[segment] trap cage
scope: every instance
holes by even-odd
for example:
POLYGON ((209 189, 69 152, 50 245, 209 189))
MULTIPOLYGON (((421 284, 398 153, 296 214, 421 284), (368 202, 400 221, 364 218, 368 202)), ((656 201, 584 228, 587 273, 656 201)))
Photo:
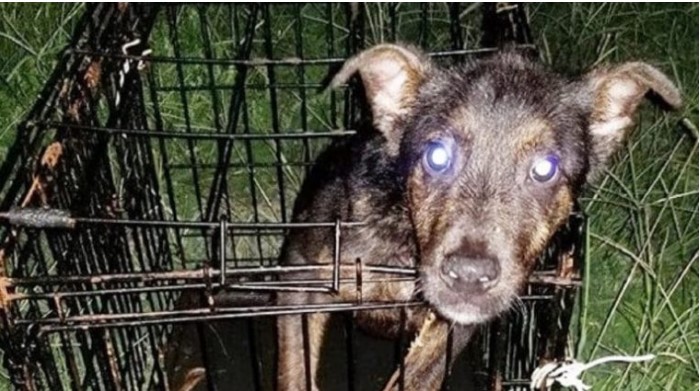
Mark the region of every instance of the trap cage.
MULTIPOLYGON (((180 345, 189 345, 194 371, 185 371, 185 376, 199 376, 198 390, 270 389, 274 381, 274 329, 268 322, 276 315, 328 311, 345 313, 338 337, 339 380, 322 389, 378 389, 397 367, 410 340, 390 341, 388 373, 364 375, 360 355, 367 347, 352 323, 352 311, 423 305, 418 301, 408 303, 355 301, 315 306, 279 307, 272 301, 243 306, 221 300, 221 290, 253 295, 289 291, 334 292, 341 283, 362 289, 357 280, 278 281, 277 276, 290 270, 276 264, 284 233, 309 226, 290 221, 293 198, 319 150, 335 139, 354 134, 364 99, 353 85, 329 92, 322 89, 348 56, 379 41, 408 42, 429 50, 436 62, 451 63, 488 53, 507 41, 534 53, 526 13, 518 4, 296 4, 154 5, 121 3, 89 5, 38 100, 18 130, 17 136, 0 169, 0 334, 4 365, 15 388, 30 390, 72 390, 175 389, 168 356, 180 345), (237 354, 214 352, 211 347, 230 341, 239 345, 237 354), (237 329, 212 332, 212 324, 237 323, 237 329)), ((542 257, 522 299, 522 307, 484 327, 455 367, 469 364, 473 389, 527 389, 531 371, 543 361, 564 358, 581 260, 582 216, 575 214, 556 236, 542 257)), ((415 269, 381 268, 381 259, 343 266, 336 257, 318 268, 360 267, 374 276, 367 283, 387 283, 415 278, 415 269)), ((315 224, 335 231, 337 240, 363 222, 331 221, 315 224)))

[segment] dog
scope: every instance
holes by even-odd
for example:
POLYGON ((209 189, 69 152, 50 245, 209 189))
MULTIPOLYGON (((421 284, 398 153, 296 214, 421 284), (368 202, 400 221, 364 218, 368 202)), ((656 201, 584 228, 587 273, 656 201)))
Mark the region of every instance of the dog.
MULTIPOLYGON (((367 124, 351 137, 331 144, 320 156, 307 177, 294 206, 293 222, 358 221, 363 226, 344 230, 339 250, 340 263, 353 265, 358 258, 366 263, 418 268, 418 280, 363 286, 362 296, 367 301, 408 301, 419 298, 428 306, 404 308, 406 328, 416 336, 405 359, 403 390, 439 390, 448 366, 446 355, 448 332, 453 331, 453 356, 467 344, 476 327, 509 310, 527 281, 538 255, 569 215, 584 185, 597 179, 632 127, 635 111, 646 95, 657 99, 667 109, 681 106, 680 92, 666 76, 647 63, 635 62, 597 68, 574 79, 557 74, 512 49, 445 69, 438 66, 416 48, 394 44, 380 44, 362 52, 347 61, 330 83, 334 88, 359 75, 369 109, 367 124)), ((284 315, 277 318, 278 348, 277 390, 318 389, 317 371, 321 349, 330 314, 284 315)), ((282 265, 309 265, 331 262, 335 235, 332 229, 310 228, 290 231, 283 244, 280 261, 282 265)), ((401 332, 401 310, 357 311, 356 324, 371 333, 394 339, 401 332)), ((276 299, 278 305, 319 304, 355 300, 355 287, 341 285, 337 295, 299 292, 279 294, 276 299)), ((330 270, 290 274, 287 278, 331 279, 330 270)), ((400 389, 398 369, 384 389, 400 389)))

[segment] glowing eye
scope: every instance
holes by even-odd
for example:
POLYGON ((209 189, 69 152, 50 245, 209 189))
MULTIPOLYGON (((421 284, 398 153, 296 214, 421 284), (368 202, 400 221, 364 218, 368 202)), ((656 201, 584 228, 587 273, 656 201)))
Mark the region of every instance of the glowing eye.
POLYGON ((550 181, 555 178, 558 172, 559 158, 554 155, 547 155, 546 157, 535 160, 531 168, 530 175, 532 179, 536 181, 541 183, 545 183, 550 181))
POLYGON ((448 169, 451 163, 451 152, 447 145, 440 141, 433 141, 428 146, 425 153, 425 165, 431 172, 440 173, 448 169))

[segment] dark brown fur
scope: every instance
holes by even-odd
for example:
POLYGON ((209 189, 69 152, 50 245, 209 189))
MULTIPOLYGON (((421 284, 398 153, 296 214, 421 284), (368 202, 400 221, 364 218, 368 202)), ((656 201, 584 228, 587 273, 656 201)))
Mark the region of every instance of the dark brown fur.
MULTIPOLYGON (((578 79, 566 79, 511 51, 450 69, 440 69, 414 49, 393 45, 379 45, 350 60, 333 82, 336 86, 358 72, 363 81, 372 115, 371 124, 352 138, 331 145, 322 155, 306 180, 295 205, 294 222, 362 221, 363 227, 343 230, 340 255, 342 263, 353 264, 358 257, 363 263, 419 267, 420 282, 364 286, 363 297, 367 301, 384 300, 407 301, 419 296, 427 301, 429 309, 408 310, 409 332, 418 333, 406 361, 406 390, 436 390, 440 386, 446 366, 444 353, 448 329, 455 326, 455 351, 465 346, 474 327, 509 309, 533 268, 535 259, 571 211, 572 204, 586 180, 598 173, 622 140, 642 97, 652 89, 674 108, 681 104, 677 89, 662 74, 646 64, 632 63, 609 69, 598 69, 578 79), (461 265, 486 258, 496 262, 499 274, 492 286, 457 288, 446 281, 443 265, 450 258, 461 265), (447 140, 454 147, 453 163, 445 173, 434 175, 422 164, 427 144, 436 139, 447 140), (545 154, 557 154, 561 174, 552 183, 535 183, 528 174, 533 160, 545 154)), ((278 319, 279 345, 278 390, 316 388, 315 373, 328 315, 307 315, 309 341, 304 342, 301 316, 285 316, 278 319), (309 372, 304 360, 304 345, 311 348, 309 372)), ((309 229, 292 231, 283 245, 281 261, 286 266, 332 262, 333 229, 309 229)), ((399 310, 357 313, 357 322, 371 332, 393 338, 399 330, 399 310)), ((295 293, 278 295, 278 304, 303 304, 355 299, 354 287, 341 286, 339 296, 295 293)), ((328 273, 309 273, 292 276, 296 278, 330 278, 328 273)), ((396 374, 386 389, 396 389, 396 374)))

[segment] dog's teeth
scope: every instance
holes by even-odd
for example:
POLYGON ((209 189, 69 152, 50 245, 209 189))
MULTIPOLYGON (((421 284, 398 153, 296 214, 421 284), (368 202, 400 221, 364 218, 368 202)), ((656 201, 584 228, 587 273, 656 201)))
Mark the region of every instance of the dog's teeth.
POLYGON ((457 279, 458 277, 458 276, 454 271, 450 271, 448 274, 450 278, 457 279))
POLYGON ((489 281, 491 280, 487 277, 486 276, 479 278, 479 280, 477 281, 484 283, 489 281))

